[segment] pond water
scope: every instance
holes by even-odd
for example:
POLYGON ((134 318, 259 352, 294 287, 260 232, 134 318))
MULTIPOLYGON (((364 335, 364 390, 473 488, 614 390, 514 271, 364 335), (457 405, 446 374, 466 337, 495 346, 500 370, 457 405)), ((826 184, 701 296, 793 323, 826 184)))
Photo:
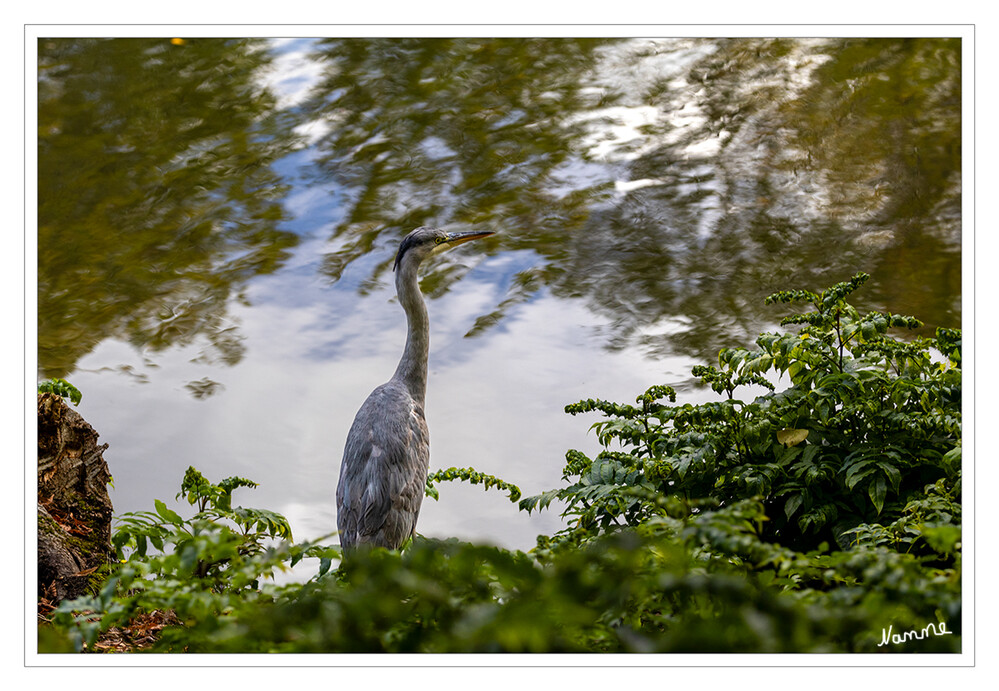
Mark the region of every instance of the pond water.
MULTIPOLYGON (((405 339, 405 319, 394 295, 391 265, 400 238, 420 224, 497 233, 434 259, 423 271, 432 335, 427 416, 432 438, 432 469, 469 466, 519 485, 526 496, 559 486, 566 449, 597 452, 589 419, 568 417, 562 407, 585 397, 630 401, 652 384, 672 384, 685 402, 713 398, 689 380, 690 366, 711 361, 721 346, 747 346, 786 313, 762 300, 778 288, 820 289, 865 270, 874 277, 856 297, 858 307, 915 315, 933 328, 961 326, 961 45, 959 39, 39 39, 38 177, 38 377, 65 377, 84 393, 79 410, 107 442, 116 511, 148 510, 156 497, 171 503, 189 464, 216 480, 236 474, 261 484, 236 494, 235 502, 283 512, 298 539, 316 538, 335 529, 334 491, 346 433, 361 401, 393 372, 405 339)), ((482 540, 525 550, 558 526, 557 512, 522 514, 500 492, 445 482, 439 502, 425 501, 419 528, 424 535, 482 540)))

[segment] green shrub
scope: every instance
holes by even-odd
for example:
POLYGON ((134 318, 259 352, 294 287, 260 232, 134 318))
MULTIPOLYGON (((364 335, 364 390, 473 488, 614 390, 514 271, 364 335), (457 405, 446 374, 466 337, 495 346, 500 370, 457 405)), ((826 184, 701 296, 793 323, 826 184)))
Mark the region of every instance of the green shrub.
POLYGON ((919 327, 916 319, 875 313, 861 316, 845 299, 868 278, 862 273, 821 293, 790 291, 771 295, 769 302, 809 301, 815 311, 790 316, 781 323, 806 325, 797 333, 765 333, 757 339, 758 350, 727 349, 720 352, 718 366, 694 367, 694 375, 726 398, 712 403, 675 405, 675 392, 669 387, 653 386, 631 406, 590 399, 566 407, 570 414, 600 411, 608 418, 592 425, 605 450, 594 459, 570 450, 564 472, 570 486, 520 501, 523 509, 544 508, 555 497, 569 503, 566 515, 573 518, 572 531, 608 530, 615 526, 636 525, 696 498, 724 505, 756 496, 763 501, 768 519, 760 537, 800 550, 814 549, 825 541, 846 548, 875 525, 895 524, 894 534, 911 529, 905 544, 926 553, 935 551, 912 516, 927 509, 960 522, 960 332, 940 329, 935 339, 897 340, 887 335, 889 327, 919 327), (735 398, 736 390, 751 383, 771 390, 749 402, 735 398), (779 392, 764 373, 790 377, 791 387, 779 392), (934 506, 928 507, 931 486, 934 506))
MULTIPOLYGON (((183 497, 199 511, 188 520, 156 499, 155 511, 127 513, 119 518, 111 541, 121 562, 112 572, 98 594, 59 604, 52 621, 68 631, 75 649, 82 649, 84 643, 92 646, 99 635, 114 626, 122 626, 138 614, 161 610, 174 612, 185 628, 273 600, 283 589, 266 583, 278 571, 286 570, 308 557, 320 559, 320 573, 325 573, 340 556, 338 547, 325 547, 315 543, 292 544, 290 528, 285 518, 271 511, 232 506, 231 494, 238 487, 256 487, 254 482, 234 476, 213 484, 191 466, 186 473, 176 499, 183 497)), ((166 638, 175 637, 179 632, 171 631, 166 638)))
MULTIPOLYGON (((415 539, 401 553, 376 549, 358 552, 332 570, 338 547, 293 543, 287 522, 276 513, 231 507, 232 490, 255 484, 237 477, 213 484, 190 468, 178 493, 199 511, 187 520, 157 500, 155 511, 122 516, 113 542, 123 560, 97 596, 61 604, 53 620, 78 648, 139 613, 171 609, 181 624, 163 629, 156 651, 225 652, 952 652, 961 651, 961 334, 941 328, 934 338, 895 339, 888 330, 919 326, 913 318, 887 314, 860 315, 845 299, 868 278, 862 274, 820 293, 789 291, 771 295, 770 302, 807 302, 813 309, 784 319, 800 330, 760 335, 756 349, 723 349, 716 366, 695 367, 693 375, 722 396, 717 402, 679 405, 670 386, 652 386, 631 405, 589 399, 566 407, 570 414, 601 412, 605 418, 592 425, 604 449, 593 459, 574 449, 566 454, 563 487, 521 499, 518 487, 470 468, 441 470, 428 477, 427 494, 437 499, 436 483, 455 479, 505 489, 524 511, 545 509, 556 499, 564 503, 565 527, 526 553, 450 540, 415 539), (318 573, 306 583, 274 586, 266 578, 309 557, 319 559, 318 573), (949 633, 883 646, 888 627, 898 633, 943 623, 949 633), (750 386, 760 393, 748 402, 735 397, 750 386)), ((43 645, 58 651, 64 643, 45 630, 43 645)))

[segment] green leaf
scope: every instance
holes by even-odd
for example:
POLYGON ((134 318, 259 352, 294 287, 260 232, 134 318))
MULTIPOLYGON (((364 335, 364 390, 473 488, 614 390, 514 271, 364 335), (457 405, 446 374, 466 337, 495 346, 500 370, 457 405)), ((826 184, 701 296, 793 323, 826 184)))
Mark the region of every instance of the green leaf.
POLYGON ((960 470, 962 457, 962 447, 959 445, 951 449, 943 455, 942 460, 944 467, 951 473, 953 473, 960 470))
POLYGON ((859 482, 873 472, 876 468, 872 466, 873 460, 869 458, 865 458, 851 465, 849 470, 846 475, 845 482, 847 488, 852 490, 859 482))
POLYGON ((328 557, 322 557, 320 560, 320 566, 318 574, 320 576, 325 575, 329 570, 332 564, 332 560, 328 557))
POLYGON ((820 450, 821 446, 812 444, 805 447, 800 459, 799 463, 804 464, 811 464, 814 458, 820 450))
POLYGON ((796 512, 803 502, 803 497, 801 493, 797 493, 788 497, 784 509, 786 517, 790 520, 794 514, 796 512))
POLYGON ((901 482, 902 476, 900 471, 893 465, 887 462, 879 461, 877 464, 884 472, 893 490, 897 492, 901 482))
POLYGON ((879 515, 882 511, 887 491, 887 487, 884 475, 877 475, 868 487, 868 493, 879 515))
POLYGON ((176 525, 180 525, 184 523, 184 519, 180 515, 169 509, 166 506, 161 500, 156 499, 154 503, 157 514, 169 523, 176 525))

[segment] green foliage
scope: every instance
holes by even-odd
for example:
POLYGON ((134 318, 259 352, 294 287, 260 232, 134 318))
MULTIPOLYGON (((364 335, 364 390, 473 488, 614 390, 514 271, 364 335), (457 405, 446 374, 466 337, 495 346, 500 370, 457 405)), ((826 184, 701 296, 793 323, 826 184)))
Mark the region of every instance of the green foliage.
POLYGON ((446 470, 440 470, 430 474, 427 479, 425 495, 439 501, 439 493, 434 483, 443 481, 462 480, 474 484, 480 484, 487 490, 494 487, 508 492, 509 500, 515 503, 521 498, 521 490, 515 485, 506 482, 494 476, 477 471, 473 468, 457 468, 453 467, 446 470))
MULTIPOLYGON (((575 449, 567 452, 562 487, 521 499, 518 487, 470 468, 439 470, 428 477, 427 494, 437 499, 435 483, 459 479, 503 490, 528 513, 561 501, 566 526, 527 553, 468 543, 417 538, 399 553, 378 549, 358 552, 332 570, 339 548, 293 543, 285 519, 269 512, 231 507, 231 492, 255 483, 234 477, 213 485, 192 467, 179 493, 199 512, 186 520, 157 500, 154 512, 125 515, 113 540, 125 560, 96 596, 61 605, 54 620, 80 643, 144 610, 171 609, 183 624, 163 630, 155 650, 207 652, 949 652, 961 651, 961 333, 940 329, 934 339, 897 340, 887 330, 917 326, 913 318, 889 314, 859 314, 846 300, 868 277, 860 274, 823 292, 787 291, 773 295, 768 302, 809 304, 811 310, 784 319, 798 331, 762 334, 753 349, 725 349, 714 366, 696 367, 692 374, 722 397, 716 402, 677 404, 674 388, 652 386, 631 405, 588 399, 565 407, 569 414, 602 413, 592 427, 604 449, 592 459, 575 449), (303 585, 260 585, 276 570, 310 556, 320 560, 319 574, 303 585), (942 621, 954 633, 883 647, 883 630, 918 631, 942 621), (735 397, 747 390, 758 394, 750 400, 735 397)), ((46 633, 46 645, 59 650, 59 642, 46 633)))
POLYGON ((230 541, 241 554, 250 554, 260 552, 260 540, 266 537, 291 539, 290 526, 281 515, 265 510, 231 506, 231 492, 238 487, 255 487, 257 483, 241 478, 229 477, 216 484, 211 483, 196 469, 189 466, 176 499, 184 496, 191 505, 197 505, 199 511, 189 520, 183 519, 179 514, 167 508, 162 500, 154 500, 155 512, 128 512, 118 519, 118 527, 111 540, 119 558, 123 558, 126 551, 134 551, 140 556, 146 556, 149 543, 158 551, 164 551, 166 545, 172 545, 175 551, 196 562, 195 571, 202 577, 210 577, 220 580, 229 558, 211 557, 194 559, 203 546, 198 540, 205 535, 217 532, 223 541, 230 541))
POLYGON ((74 386, 64 379, 58 378, 44 380, 38 384, 38 393, 52 393, 68 399, 75 405, 79 405, 82 399, 82 393, 74 386))
MULTIPOLYGON (((672 388, 655 386, 638 398, 639 407, 589 399, 566 407, 568 414, 599 412, 605 417, 591 426, 604 448, 593 460, 575 449, 567 452, 564 473, 567 486, 521 500, 523 510, 543 509, 556 499, 563 501, 567 527, 552 537, 539 537, 538 558, 554 560, 605 535, 634 530, 665 529, 707 564, 742 569, 744 577, 779 585, 782 594, 810 607, 854 607, 870 633, 890 610, 892 622, 928 622, 944 616, 952 627, 960 620, 961 332, 939 329, 935 339, 898 340, 888 335, 889 328, 918 328, 918 319, 891 314, 859 314, 846 299, 869 278, 861 273, 820 293, 799 290, 775 293, 767 303, 808 303, 812 310, 785 318, 782 323, 802 326, 797 332, 761 334, 756 349, 724 349, 716 367, 694 367, 693 374, 725 399, 677 406, 672 388), (767 391, 747 402, 735 397, 736 389, 752 384, 767 391), (773 382, 787 375, 792 386, 778 392, 773 382)), ((960 646, 951 638, 943 647, 960 646)))
MULTIPOLYGON (((799 555, 754 539, 751 526, 763 515, 760 503, 744 502, 693 523, 658 524, 601 535, 573 549, 561 550, 544 558, 490 546, 418 538, 402 553, 376 549, 357 553, 337 571, 302 585, 241 600, 230 599, 223 616, 193 616, 190 603, 185 603, 186 627, 166 629, 155 650, 163 652, 433 652, 877 652, 882 621, 904 631, 943 617, 952 629, 959 621, 959 601, 947 595, 953 588, 953 574, 928 577, 915 558, 884 549, 799 555), (761 567, 751 571, 733 555, 761 560, 761 567)), ((937 638, 910 647, 923 652, 952 650, 953 639, 937 638)))
POLYGON ((283 589, 262 583, 306 558, 320 559, 319 575, 326 573, 340 556, 339 548, 322 546, 317 543, 292 544, 290 528, 285 518, 271 511, 231 506, 231 492, 238 487, 256 487, 256 483, 235 476, 213 484, 193 467, 188 469, 177 498, 184 497, 199 510, 192 518, 184 518, 160 500, 154 501, 155 511, 126 513, 119 518, 111 541, 121 562, 112 572, 99 593, 59 604, 52 621, 69 631, 71 641, 79 650, 84 642, 91 646, 99 634, 113 626, 120 626, 139 613, 172 609, 186 627, 275 598, 283 589))
POLYGON ((221 481, 216 485, 212 484, 198 471, 192 467, 188 467, 181 485, 181 492, 176 495, 175 500, 185 496, 189 504, 193 505, 197 504, 199 513, 202 513, 209 509, 226 513, 231 513, 231 495, 233 490, 239 487, 255 488, 258 484, 241 477, 230 477, 221 481))
MULTIPOLYGON (((800 550, 814 549, 825 540, 846 548, 860 526, 898 520, 911 504, 926 496, 926 487, 940 481, 949 493, 949 516, 959 517, 961 398, 960 332, 942 329, 935 339, 896 340, 886 333, 890 327, 918 327, 918 320, 893 314, 859 314, 845 299, 868 279, 865 273, 822 292, 786 291, 772 295, 767 302, 808 302, 814 310, 784 318, 783 323, 805 325, 796 333, 769 333, 759 336, 756 350, 726 349, 719 354, 718 367, 695 367, 693 373, 726 399, 697 405, 667 405, 660 401, 675 398, 671 390, 653 387, 640 398, 640 408, 590 400, 567 406, 569 414, 598 411, 607 418, 592 425, 605 450, 592 460, 573 450, 567 457, 565 479, 576 482, 555 492, 523 499, 522 509, 544 508, 555 497, 567 502, 566 515, 574 518, 573 530, 605 530, 614 525, 636 525, 664 513, 670 502, 709 498, 721 505, 759 496, 769 517, 761 536, 800 550), (748 402, 735 398, 736 388, 755 385, 771 390, 748 402), (772 381, 787 374, 793 385, 777 393, 772 381)), ((922 523, 908 521, 905 525, 913 531, 922 523)))

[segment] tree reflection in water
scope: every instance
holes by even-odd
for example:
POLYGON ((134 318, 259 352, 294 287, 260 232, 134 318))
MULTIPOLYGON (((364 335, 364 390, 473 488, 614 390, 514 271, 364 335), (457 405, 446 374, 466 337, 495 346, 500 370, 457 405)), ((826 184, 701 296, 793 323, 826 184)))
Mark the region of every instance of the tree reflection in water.
MULTIPOLYGON (((39 42, 39 358, 43 375, 63 376, 100 341, 114 335, 147 352, 206 339, 205 359, 229 366, 243 357, 242 336, 226 309, 255 277, 281 268, 298 238, 284 229, 286 193, 302 181, 282 179, 273 165, 307 143, 293 134, 307 123, 322 122, 327 133, 312 144, 310 184, 330 190, 344 210, 320 269, 331 280, 374 251, 380 259, 360 288, 363 293, 384 282, 397 240, 416 225, 453 224, 502 231, 484 248, 492 253, 520 251, 521 266, 507 281, 505 297, 476 321, 469 335, 483 334, 542 289, 559 298, 579 299, 608 319, 607 346, 709 358, 722 346, 745 344, 774 317, 761 298, 779 287, 828 285, 863 269, 874 276, 864 305, 917 314, 931 327, 960 325, 961 123, 960 41, 956 39, 327 39, 315 45, 322 76, 306 102, 280 111, 258 76, 271 60, 265 41, 247 40, 44 39, 39 42)), ((429 297, 439 296, 467 271, 460 252, 438 263, 422 284, 429 297)), ((190 389, 210 396, 213 386, 190 389)))
POLYGON ((237 327, 227 316, 227 306, 254 276, 277 270, 298 238, 276 227, 285 216, 281 202, 287 187, 270 166, 291 149, 290 130, 273 109, 273 97, 258 87, 256 73, 269 59, 260 40, 190 40, 176 46, 165 39, 43 39, 39 41, 38 239, 39 365, 44 376, 63 376, 74 368, 76 361, 109 336, 125 339, 141 350, 153 352, 203 338, 209 343, 203 357, 229 366, 242 359, 243 347, 237 327))
MULTIPOLYGON (((317 177, 336 184, 349 211, 331 234, 341 241, 323 268, 335 280, 350 263, 376 249, 386 250, 367 285, 377 283, 392 259, 388 247, 415 225, 454 223, 499 229, 494 251, 531 249, 536 260, 511 279, 506 298, 472 328, 473 335, 500 321, 508 309, 545 287, 559 297, 585 298, 591 308, 611 319, 610 347, 640 347, 653 356, 675 351, 709 359, 719 347, 747 342, 773 319, 761 298, 787 285, 823 285, 865 269, 876 277, 865 306, 915 311, 932 326, 960 323, 960 41, 931 39, 601 41, 566 39, 350 39, 326 41, 321 50, 327 73, 305 111, 328 124, 328 134, 318 142, 317 177), (613 139, 637 117, 641 122, 619 141, 613 139)), ((463 270, 445 262, 424 281, 429 294, 442 292, 463 270)))

